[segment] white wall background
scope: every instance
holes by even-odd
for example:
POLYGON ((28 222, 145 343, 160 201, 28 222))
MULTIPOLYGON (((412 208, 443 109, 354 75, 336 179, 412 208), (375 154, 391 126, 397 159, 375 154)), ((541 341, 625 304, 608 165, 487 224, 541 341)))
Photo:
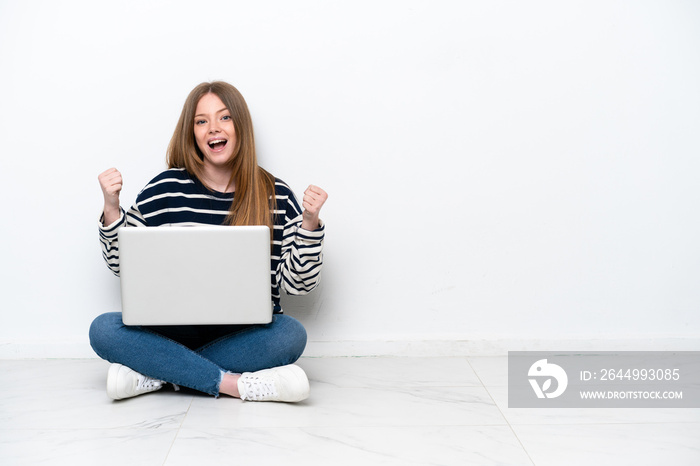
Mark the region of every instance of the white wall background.
POLYGON ((261 164, 301 193, 309 182, 323 186, 331 195, 322 215, 327 223, 326 261, 323 287, 307 298, 286 300, 287 312, 306 323, 312 342, 358 342, 337 351, 365 352, 363 345, 428 341, 483 342, 472 349, 486 350, 492 342, 528 341, 531 348, 550 340, 676 339, 700 342, 700 3, 692 1, 321 1, 49 1, 1 0, 0 5, 0 182, 2 209, 0 237, 0 357, 91 355, 86 330, 96 314, 119 308, 118 281, 102 263, 95 226, 102 202, 96 175, 114 165, 124 174, 123 203, 129 206, 142 186, 164 167, 165 150, 187 93, 202 80, 224 79, 239 87, 253 112, 261 164))

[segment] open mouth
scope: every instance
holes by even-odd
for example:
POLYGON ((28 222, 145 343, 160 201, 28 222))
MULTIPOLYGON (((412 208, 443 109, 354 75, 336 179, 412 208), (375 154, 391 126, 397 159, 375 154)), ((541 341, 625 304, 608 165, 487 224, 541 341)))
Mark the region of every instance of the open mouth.
POLYGON ((211 149, 216 152, 223 150, 226 145, 228 141, 225 139, 214 139, 209 141, 208 140, 208 144, 211 149))

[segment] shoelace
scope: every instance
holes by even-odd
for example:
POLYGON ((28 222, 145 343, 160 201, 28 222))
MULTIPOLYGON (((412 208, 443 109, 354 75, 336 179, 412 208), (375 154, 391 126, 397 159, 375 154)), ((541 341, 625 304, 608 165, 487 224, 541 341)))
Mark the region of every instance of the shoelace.
POLYGON ((245 388, 245 399, 253 401, 264 400, 273 397, 277 397, 277 390, 273 380, 256 376, 247 376, 242 380, 245 388))
POLYGON ((137 384, 136 391, 153 391, 158 389, 162 387, 163 382, 162 381, 151 378, 142 375, 137 378, 137 384))

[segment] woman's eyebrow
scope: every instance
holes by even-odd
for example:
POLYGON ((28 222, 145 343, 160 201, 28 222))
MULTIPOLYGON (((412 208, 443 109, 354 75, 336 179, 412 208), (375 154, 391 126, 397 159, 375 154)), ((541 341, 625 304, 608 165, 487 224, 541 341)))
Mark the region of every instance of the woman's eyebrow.
MULTIPOLYGON (((223 111, 228 111, 228 108, 224 107, 216 112, 217 114, 220 113, 225 112, 223 111)), ((202 114, 198 114, 194 116, 196 117, 194 118, 201 117, 205 117, 208 115, 202 114)))

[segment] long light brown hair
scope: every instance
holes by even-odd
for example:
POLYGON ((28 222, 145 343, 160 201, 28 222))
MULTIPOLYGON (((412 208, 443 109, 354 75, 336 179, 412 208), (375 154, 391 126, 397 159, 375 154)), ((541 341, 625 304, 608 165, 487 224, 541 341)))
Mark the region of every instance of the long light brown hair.
POLYGON ((258 166, 256 153, 252 120, 246 103, 243 97, 235 87, 225 82, 215 81, 201 84, 192 90, 187 98, 167 151, 167 163, 169 168, 184 168, 203 183, 203 155, 197 145, 194 136, 194 120, 197 104, 204 95, 211 93, 219 97, 229 111, 235 128, 236 142, 230 164, 232 171, 231 181, 235 189, 234 199, 225 223, 231 225, 267 225, 273 231, 273 213, 275 206, 275 179, 271 174, 258 166))

